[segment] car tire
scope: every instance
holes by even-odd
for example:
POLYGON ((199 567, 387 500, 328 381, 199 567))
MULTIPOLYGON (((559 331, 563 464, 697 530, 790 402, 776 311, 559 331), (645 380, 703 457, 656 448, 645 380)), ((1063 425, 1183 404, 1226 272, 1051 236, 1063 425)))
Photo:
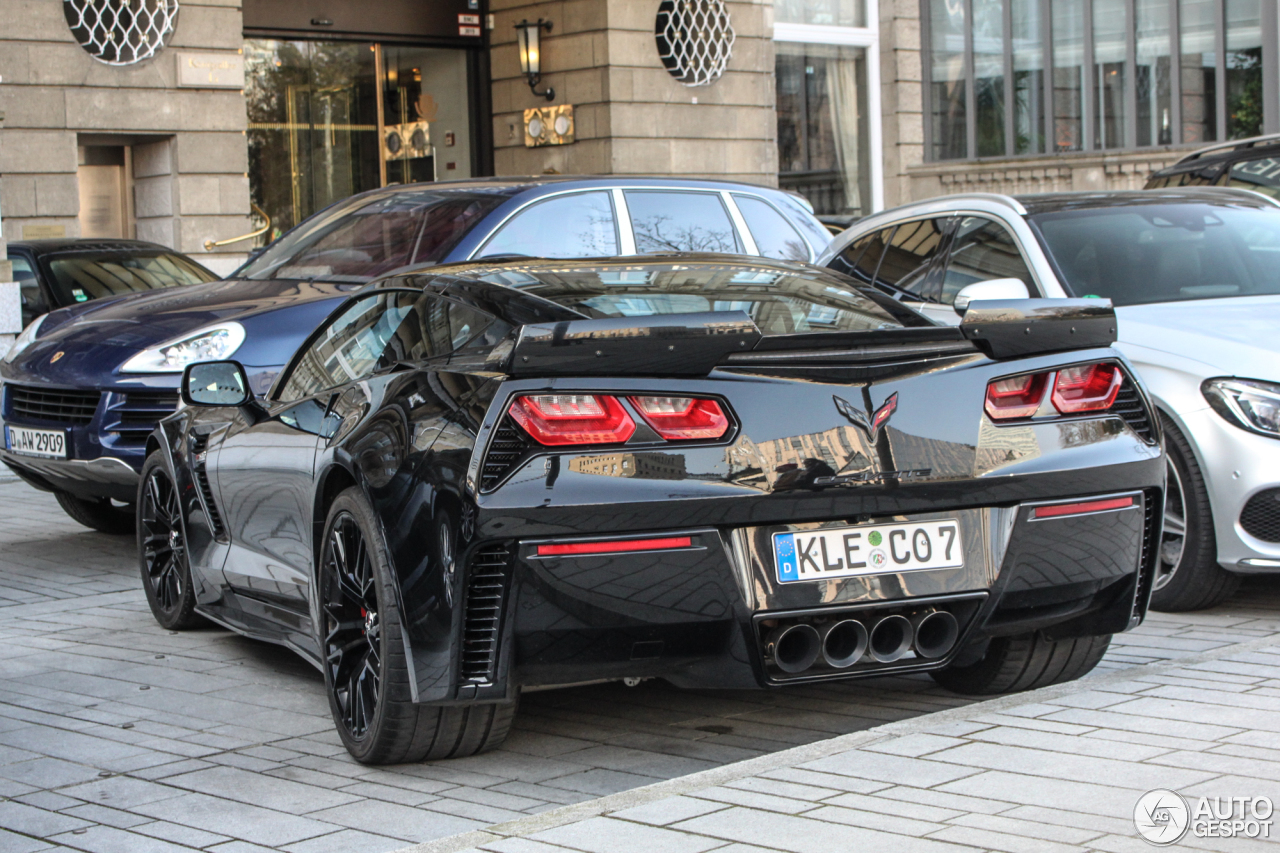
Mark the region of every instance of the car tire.
POLYGON ((136 520, 137 547, 144 591, 154 617, 161 626, 169 630, 185 630, 208 624, 195 611, 196 602, 185 543, 185 533, 177 491, 162 454, 154 452, 146 459, 140 476, 136 520))
POLYGON ((80 498, 63 491, 56 491, 55 496, 62 509, 75 521, 85 526, 100 532, 113 535, 128 535, 134 533, 136 527, 135 508, 115 506, 110 499, 88 499, 80 498))
POLYGON ((1056 640, 1051 640, 1038 632, 1032 634, 993 638, 980 658, 971 664, 960 666, 953 665, 930 673, 935 682, 949 690, 964 695, 993 695, 1019 692, 1074 680, 1091 671, 1105 654, 1112 635, 1102 635, 1056 640))
POLYGON ((338 734, 351 755, 363 764, 381 765, 470 756, 496 748, 505 740, 515 717, 517 702, 442 707, 413 703, 409 670, 387 550, 374 513, 359 489, 352 487, 339 495, 328 512, 318 563, 319 626, 326 689, 338 734))
POLYGON ((1217 551, 1212 508, 1201 471, 1188 441, 1170 419, 1162 416, 1169 473, 1165 497, 1164 518, 1165 526, 1149 609, 1165 612, 1182 612, 1199 610, 1216 606, 1234 594, 1240 586, 1241 576, 1222 568, 1217 561, 1217 551))

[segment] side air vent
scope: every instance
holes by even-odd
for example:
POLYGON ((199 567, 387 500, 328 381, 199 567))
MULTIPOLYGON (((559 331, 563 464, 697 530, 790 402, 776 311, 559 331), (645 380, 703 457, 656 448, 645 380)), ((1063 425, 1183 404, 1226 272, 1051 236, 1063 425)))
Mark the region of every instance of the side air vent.
POLYGON ((509 415, 505 415, 492 436, 481 471, 481 491, 488 491, 496 487, 516 466, 525 456, 533 446, 533 442, 509 415))
POLYGON ((192 458, 192 468, 211 527, 216 538, 221 539, 225 537, 225 528, 215 501, 206 469, 205 455, 208 442, 208 435, 193 435, 192 458))
POLYGON ((462 633, 462 648, 459 674, 461 683, 489 684, 494 681, 497 664, 503 608, 510 577, 511 553, 505 544, 482 547, 471 559, 468 572, 462 633))
POLYGON ((1145 615, 1153 578, 1157 567, 1156 563, 1159 558, 1159 549, 1156 537, 1159 515, 1163 508, 1163 495, 1161 491, 1153 489, 1145 492, 1143 497, 1144 507, 1143 531, 1141 545, 1139 567, 1136 580, 1132 614, 1132 619, 1139 619, 1145 615))
POLYGON ((1147 443, 1154 444, 1155 440, 1149 414, 1135 385, 1130 381, 1126 379, 1121 386, 1117 397, 1108 412, 1121 418, 1147 443))

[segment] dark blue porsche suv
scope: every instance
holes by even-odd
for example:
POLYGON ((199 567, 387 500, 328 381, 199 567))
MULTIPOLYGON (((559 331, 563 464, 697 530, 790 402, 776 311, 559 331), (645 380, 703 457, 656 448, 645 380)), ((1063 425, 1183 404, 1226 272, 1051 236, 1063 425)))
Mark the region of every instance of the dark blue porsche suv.
POLYGON ((176 410, 181 372, 189 363, 233 358, 245 366, 255 392, 265 392, 295 349, 348 295, 378 277, 410 267, 521 258, 585 258, 680 252, 732 253, 810 262, 826 247, 830 235, 800 197, 748 184, 659 178, 537 177, 461 181, 388 187, 349 198, 311 216, 252 259, 227 280, 93 301, 51 312, 27 327, 0 365, 4 435, 0 458, 27 483, 55 494, 61 506, 78 522, 105 532, 132 533, 137 484, 147 438, 160 418, 176 410))

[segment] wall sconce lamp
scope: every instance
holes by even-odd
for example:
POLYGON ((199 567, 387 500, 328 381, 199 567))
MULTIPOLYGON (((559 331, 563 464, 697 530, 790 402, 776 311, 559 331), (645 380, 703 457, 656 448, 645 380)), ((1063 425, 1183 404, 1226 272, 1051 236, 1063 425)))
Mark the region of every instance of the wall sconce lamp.
POLYGON ((540 34, 543 27, 549 32, 552 27, 551 21, 539 18, 535 24, 524 20, 516 25, 521 71, 526 75, 531 91, 534 95, 543 96, 549 101, 554 100, 555 96, 554 89, 548 86, 544 92, 538 92, 536 88, 541 79, 540 34))

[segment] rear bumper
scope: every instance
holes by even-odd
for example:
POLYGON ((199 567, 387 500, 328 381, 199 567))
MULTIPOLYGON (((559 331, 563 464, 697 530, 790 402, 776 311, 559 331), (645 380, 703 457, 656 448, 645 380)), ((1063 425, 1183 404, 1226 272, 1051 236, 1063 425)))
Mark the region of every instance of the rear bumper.
MULTIPOLYGON (((471 632, 464 649, 487 643, 489 667, 464 668, 459 700, 503 699, 514 685, 533 686, 630 677, 660 677, 682 687, 739 689, 937 669, 948 665, 961 650, 995 636, 1043 631, 1054 637, 1118 633, 1137 625, 1145 615, 1159 522, 1160 490, 1152 488, 1121 493, 1134 501, 1125 509, 1040 519, 1033 516, 1039 501, 1012 506, 865 519, 871 523, 897 523, 956 518, 961 526, 966 563, 961 568, 866 575, 832 581, 778 583, 770 542, 773 533, 845 524, 772 525, 723 531, 712 527, 660 532, 663 537, 689 537, 689 547, 641 553, 538 557, 537 546, 550 540, 525 540, 507 548, 501 619, 487 639, 471 632), (832 666, 823 657, 793 673, 781 668, 772 641, 782 627, 808 624, 824 636, 839 620, 857 620, 870 631, 886 616, 901 616, 913 624, 936 610, 954 615, 956 634, 923 655, 913 644, 901 654, 832 666)), ((557 543, 591 540, 555 538, 557 543)))

